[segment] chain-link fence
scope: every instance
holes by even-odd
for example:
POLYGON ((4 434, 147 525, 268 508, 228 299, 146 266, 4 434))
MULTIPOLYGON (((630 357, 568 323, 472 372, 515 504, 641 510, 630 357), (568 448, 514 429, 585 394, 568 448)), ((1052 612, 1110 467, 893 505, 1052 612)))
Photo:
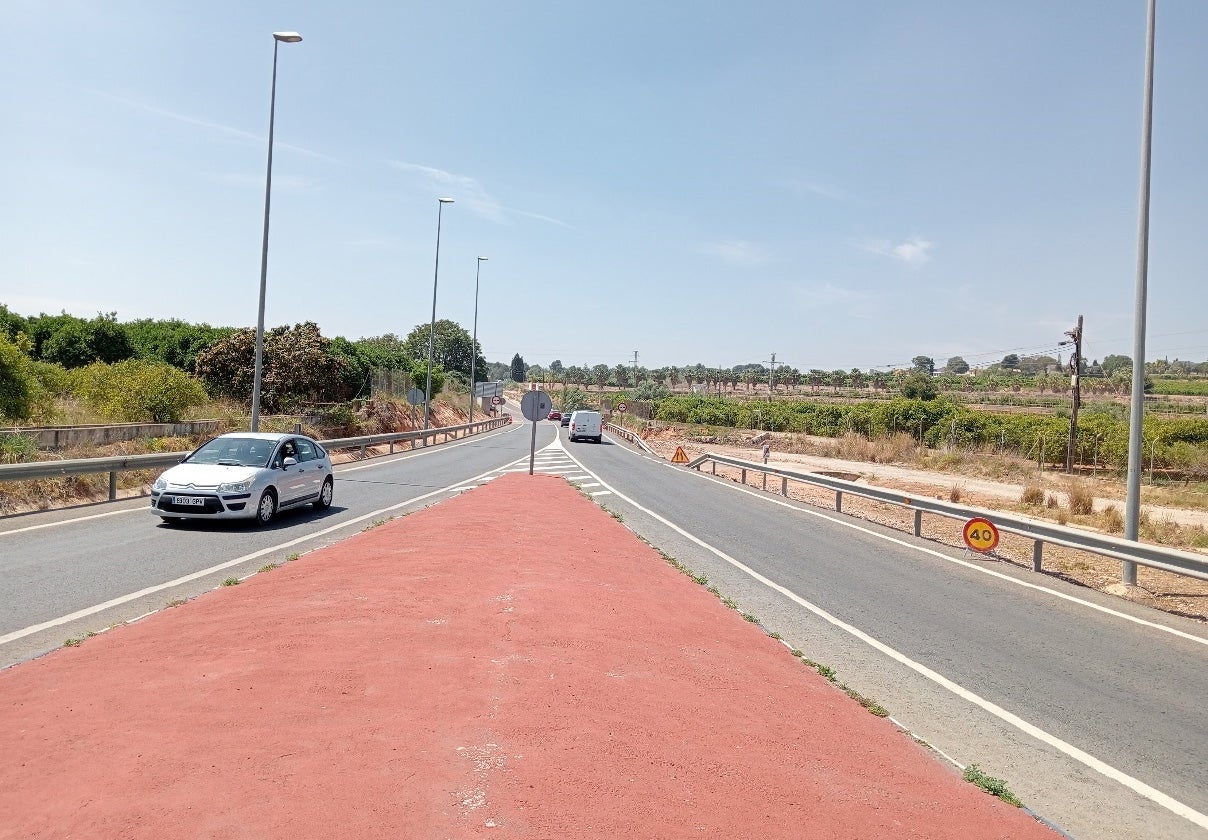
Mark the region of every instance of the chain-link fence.
POLYGON ((412 378, 407 371, 398 369, 376 368, 370 372, 371 398, 387 398, 401 400, 405 400, 407 393, 413 386, 412 378))

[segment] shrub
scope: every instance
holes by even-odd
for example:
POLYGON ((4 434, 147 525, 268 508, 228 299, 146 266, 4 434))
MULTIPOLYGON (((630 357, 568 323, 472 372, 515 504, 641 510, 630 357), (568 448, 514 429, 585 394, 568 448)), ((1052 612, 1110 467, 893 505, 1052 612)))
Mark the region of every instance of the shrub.
POLYGON ((950 488, 948 496, 951 503, 961 503, 964 493, 964 487, 960 484, 955 484, 950 488))
POLYGON ((71 372, 69 381, 74 394, 98 412, 113 420, 127 422, 178 422, 186 409, 205 403, 207 399, 206 391, 197 380, 180 369, 165 364, 129 359, 115 364, 95 363, 71 372))
POLYGON ((19 348, 5 337, 0 334, 0 421, 18 421, 28 419, 33 409, 35 385, 30 368, 30 360, 19 348))
POLYGON ((1029 484, 1025 484, 1021 497, 1021 503, 1029 505, 1040 505, 1044 503, 1046 495, 1044 489, 1036 485, 1029 484))
POLYGON ((1124 531, 1124 521, 1119 509, 1110 505, 1102 511, 1101 518, 1102 527, 1106 531, 1115 533, 1124 531))
POLYGON ((1084 485, 1078 483, 1070 484, 1068 491, 1069 507, 1071 514, 1076 515, 1090 515, 1093 511, 1093 496, 1090 490, 1084 485))

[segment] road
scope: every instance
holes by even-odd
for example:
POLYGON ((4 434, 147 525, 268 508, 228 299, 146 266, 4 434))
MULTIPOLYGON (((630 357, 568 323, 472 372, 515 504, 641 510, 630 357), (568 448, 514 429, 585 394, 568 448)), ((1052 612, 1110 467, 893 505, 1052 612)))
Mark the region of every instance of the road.
MULTIPOLYGON (((833 667, 841 681, 889 709, 895 720, 953 760, 1005 779, 1030 808, 1076 837, 1204 837, 1208 821, 1208 773, 1198 760, 1208 746, 1208 722, 1200 707, 1208 693, 1207 642, 1201 625, 858 521, 749 489, 642 455, 616 440, 570 444, 554 423, 537 424, 538 470, 563 474, 651 544, 689 566, 808 658, 833 667)), ((504 469, 526 470, 531 424, 518 423, 499 431, 430 449, 337 468, 336 499, 331 511, 292 513, 265 530, 211 523, 172 528, 156 525, 142 500, 0 520, 0 663, 18 662, 79 636, 150 611, 321 545, 499 475, 504 469)))
POLYGON ((655 546, 700 573, 809 658, 833 666, 845 683, 889 708, 895 719, 961 763, 976 763, 990 775, 1003 776, 1028 805, 1077 837, 1203 837, 1208 805, 1208 770, 1200 759, 1208 745, 1208 718, 1202 706, 1208 691, 1208 644, 1203 625, 865 523, 676 467, 637 453, 616 439, 606 446, 564 443, 567 451, 610 494, 599 499, 655 546))
MULTIPOLYGON (((283 513, 266 528, 235 522, 186 522, 170 528, 149 512, 147 498, 0 519, 0 668, 60 646, 67 638, 78 638, 213 588, 228 577, 242 577, 265 566, 337 541, 382 520, 439 501, 464 482, 497 469, 529 452, 529 427, 515 423, 492 432, 433 447, 354 464, 335 466, 336 486, 332 508, 319 513, 309 508, 283 513)), ((538 446, 554 438, 552 423, 539 426, 538 446)))

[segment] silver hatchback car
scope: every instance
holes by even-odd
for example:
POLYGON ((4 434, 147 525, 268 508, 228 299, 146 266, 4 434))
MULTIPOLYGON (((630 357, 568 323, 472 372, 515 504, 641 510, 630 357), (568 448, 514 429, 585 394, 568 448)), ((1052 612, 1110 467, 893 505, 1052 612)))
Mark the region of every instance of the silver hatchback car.
POLYGON ((187 456, 181 463, 166 470, 154 483, 151 493, 151 510, 168 524, 181 519, 228 519, 255 518, 261 525, 270 522, 278 511, 309 504, 318 509, 328 508, 332 504, 334 480, 330 458, 325 450, 311 438, 296 434, 236 432, 222 435, 209 441, 187 456))

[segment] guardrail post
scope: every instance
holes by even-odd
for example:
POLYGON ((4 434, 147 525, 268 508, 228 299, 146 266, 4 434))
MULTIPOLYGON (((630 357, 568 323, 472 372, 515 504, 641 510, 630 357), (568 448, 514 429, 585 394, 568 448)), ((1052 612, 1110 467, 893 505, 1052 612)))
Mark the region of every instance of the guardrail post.
POLYGON ((1043 541, 1038 539, 1034 541, 1032 563, 1033 567, 1033 571, 1039 572, 1042 571, 1042 563, 1043 541))
POLYGON ((359 450, 359 455, 362 459, 366 457, 366 448, 363 444, 359 450))
POLYGON ((389 454, 393 455, 394 453, 394 443, 395 443, 392 439, 389 443, 389 454))
POLYGON ((842 512, 842 491, 836 491, 836 512, 842 512))
POLYGON ((762 490, 767 491, 767 473, 765 472, 762 476, 762 490))
POLYGON ((744 467, 741 471, 741 482, 746 486, 747 478, 747 471, 744 467))
POLYGON ((921 537, 922 514, 921 510, 916 509, 914 512, 914 535, 917 537, 921 537))
POLYGON ((788 493, 787 491, 788 487, 788 481, 787 477, 782 477, 781 482, 781 495, 787 497, 788 493))
POLYGON ((108 497, 110 501, 116 500, 117 482, 117 475, 116 471, 109 471, 108 493, 108 497))
POLYGON ((711 466, 711 471, 713 475, 716 475, 716 461, 712 461, 710 462, 711 466))

